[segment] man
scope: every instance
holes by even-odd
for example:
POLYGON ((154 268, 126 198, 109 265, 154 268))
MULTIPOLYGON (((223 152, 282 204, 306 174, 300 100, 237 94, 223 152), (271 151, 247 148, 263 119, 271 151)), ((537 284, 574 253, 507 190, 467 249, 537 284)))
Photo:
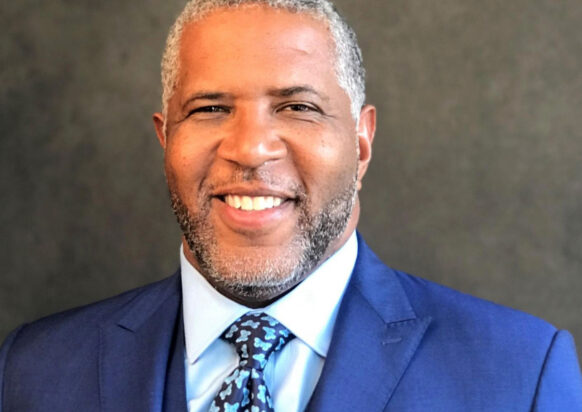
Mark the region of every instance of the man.
POLYGON ((89 306, 55 315, 22 327, 9 336, 0 351, 1 403, 4 411, 153 411, 260 410, 295 411, 419 411, 582 410, 582 382, 571 335, 542 321, 384 267, 355 232, 359 214, 358 193, 370 159, 376 120, 375 108, 364 104, 364 76, 355 36, 326 0, 240 1, 196 0, 189 2, 170 33, 162 65, 163 111, 154 115, 155 130, 165 154, 165 168, 173 207, 184 233, 181 251, 181 271, 168 279, 89 306))

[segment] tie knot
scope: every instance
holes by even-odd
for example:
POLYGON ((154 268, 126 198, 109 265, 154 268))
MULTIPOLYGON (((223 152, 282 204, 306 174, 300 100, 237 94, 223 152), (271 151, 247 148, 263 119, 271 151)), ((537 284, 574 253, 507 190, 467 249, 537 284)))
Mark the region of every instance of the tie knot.
POLYGON ((286 328, 275 319, 264 313, 247 313, 238 319, 223 333, 222 338, 235 346, 240 358, 239 366, 246 369, 250 369, 263 370, 269 358, 272 353, 279 350, 295 336, 286 328))

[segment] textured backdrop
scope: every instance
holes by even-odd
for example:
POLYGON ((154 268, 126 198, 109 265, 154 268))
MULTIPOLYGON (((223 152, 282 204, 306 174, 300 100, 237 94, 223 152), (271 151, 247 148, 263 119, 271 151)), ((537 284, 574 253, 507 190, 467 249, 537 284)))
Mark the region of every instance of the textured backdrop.
MULTIPOLYGON (((379 128, 374 145, 374 159, 362 192, 363 213, 360 228, 372 247, 391 266, 536 315, 572 331, 582 347, 582 57, 582 3, 578 1, 530 0, 495 1, 467 0, 344 0, 336 2, 358 32, 368 70, 368 100, 379 108, 379 128)), ((2 3, 0 17, 0 123, 1 127, 0 176, 2 244, 0 251, 0 340, 16 325, 56 311, 100 299, 171 274, 178 265, 179 232, 170 211, 162 170, 162 156, 149 118, 159 108, 159 61, 167 30, 184 2, 175 0, 23 1, 2 3)))

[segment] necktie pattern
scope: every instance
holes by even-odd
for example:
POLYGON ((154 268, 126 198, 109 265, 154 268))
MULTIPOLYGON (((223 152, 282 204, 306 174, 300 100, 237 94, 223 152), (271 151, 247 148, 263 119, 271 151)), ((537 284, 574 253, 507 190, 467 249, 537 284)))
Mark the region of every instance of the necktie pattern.
POLYGON ((271 354, 279 350, 295 336, 275 319, 264 313, 247 313, 234 322, 223 334, 221 338, 235 345, 239 358, 239 365, 225 380, 210 407, 209 412, 274 412, 272 399, 264 380, 263 371, 271 354))

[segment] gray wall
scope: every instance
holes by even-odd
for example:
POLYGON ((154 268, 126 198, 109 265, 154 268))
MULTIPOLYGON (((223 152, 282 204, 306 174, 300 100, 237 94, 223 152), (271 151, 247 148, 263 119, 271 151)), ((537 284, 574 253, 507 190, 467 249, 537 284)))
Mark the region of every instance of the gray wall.
MULTIPOLYGON (((358 32, 368 69, 369 100, 379 108, 379 128, 375 143, 374 159, 362 193, 363 213, 360 228, 373 248, 394 267, 449 285, 454 288, 535 314, 573 332, 582 346, 581 292, 582 280, 582 3, 578 1, 532 0, 493 1, 471 0, 343 0, 338 3, 358 32)), ((158 66, 166 31, 182 4, 177 0, 2 2, 0 17, 0 118, 1 130, 0 173, 2 245, 0 249, 0 339, 18 324, 63 309, 93 301, 168 275, 177 267, 179 233, 170 211, 162 170, 162 158, 149 117, 159 106, 158 66)))

